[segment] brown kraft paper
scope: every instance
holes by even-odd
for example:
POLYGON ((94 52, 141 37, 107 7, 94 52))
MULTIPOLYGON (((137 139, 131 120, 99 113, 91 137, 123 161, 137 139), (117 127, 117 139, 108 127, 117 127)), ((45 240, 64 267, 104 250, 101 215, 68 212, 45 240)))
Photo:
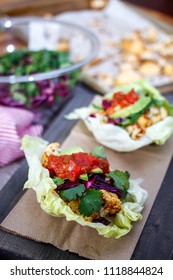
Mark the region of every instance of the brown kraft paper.
MULTIPOLYGON (((173 144, 173 136, 164 145, 160 146, 151 145, 133 152, 125 153, 119 153, 106 148, 105 149, 109 161, 111 165, 112 169, 129 170, 132 179, 142 178, 144 182, 140 185, 147 190, 149 194, 142 214, 144 218, 140 221, 133 223, 133 228, 130 233, 119 239, 109 238, 109 239, 99 235, 95 229, 80 225, 75 222, 67 222, 65 218, 61 218, 53 217, 43 212, 36 200, 35 194, 33 190, 28 190, 12 210, 2 223, 1 227, 5 230, 11 231, 16 234, 21 235, 34 240, 52 244, 57 247, 63 250, 69 250, 89 259, 122 260, 126 260, 130 259, 141 233, 151 209, 167 169, 172 156, 173 144)), ((79 122, 73 129, 63 144, 62 148, 79 145, 84 151, 88 152, 94 147, 99 145, 91 134, 86 128, 82 122, 79 122)))

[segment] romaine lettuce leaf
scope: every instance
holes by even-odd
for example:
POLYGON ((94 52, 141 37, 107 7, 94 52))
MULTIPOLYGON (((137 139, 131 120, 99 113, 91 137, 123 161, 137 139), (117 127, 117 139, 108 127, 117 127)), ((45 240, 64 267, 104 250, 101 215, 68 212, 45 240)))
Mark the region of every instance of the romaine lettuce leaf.
POLYGON ((132 222, 139 221, 142 217, 141 212, 144 206, 147 196, 147 191, 140 187, 141 180, 130 180, 130 186, 127 191, 129 195, 127 197, 123 202, 122 208, 120 212, 113 218, 110 224, 106 226, 101 223, 93 223, 86 221, 83 217, 73 213, 70 208, 55 191, 56 187, 55 183, 49 176, 48 170, 41 166, 41 156, 40 151, 45 151, 47 144, 47 142, 37 137, 31 137, 26 135, 22 140, 22 149, 24 152, 28 161, 29 167, 29 172, 28 179, 23 188, 32 188, 36 193, 37 199, 42 209, 47 213, 54 216, 59 217, 64 217, 65 215, 67 221, 75 221, 83 226, 88 226, 96 229, 100 235, 108 238, 112 237, 115 238, 119 238, 124 235, 128 233, 133 227, 132 222), (37 146, 37 149, 34 148, 37 146))

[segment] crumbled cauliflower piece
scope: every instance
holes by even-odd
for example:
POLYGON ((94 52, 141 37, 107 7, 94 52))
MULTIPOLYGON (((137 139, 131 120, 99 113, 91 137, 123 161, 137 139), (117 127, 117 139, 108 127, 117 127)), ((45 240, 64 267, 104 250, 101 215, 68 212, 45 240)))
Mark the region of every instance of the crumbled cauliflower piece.
POLYGON ((165 119, 168 115, 168 113, 166 109, 164 107, 158 108, 156 106, 152 106, 151 108, 147 110, 144 114, 139 117, 136 124, 129 125, 125 128, 133 140, 137 140, 139 139, 145 134, 146 128, 160 121, 165 119))
MULTIPOLYGON (((120 212, 122 204, 122 203, 116 194, 108 191, 106 190, 101 189, 102 194, 103 194, 102 198, 104 202, 103 206, 101 207, 99 212, 93 212, 91 216, 88 217, 84 216, 84 219, 87 221, 91 222, 96 219, 100 217, 105 217, 109 215, 114 215, 119 212, 120 212)), ((69 207, 71 208, 73 212, 79 215, 81 215, 78 209, 79 203, 80 203, 80 199, 76 200, 72 200, 67 202, 69 207)))
POLYGON ((59 155, 59 150, 60 144, 57 142, 53 142, 55 143, 50 143, 52 144, 48 145, 45 151, 42 156, 42 166, 45 167, 47 166, 48 159, 49 155, 59 155))
POLYGON ((102 199, 103 197, 104 203, 104 204, 101 208, 100 213, 101 211, 101 216, 105 216, 111 214, 109 215, 114 215, 119 212, 120 212, 122 204, 122 203, 118 197, 117 194, 102 189, 101 191, 103 194, 102 199))

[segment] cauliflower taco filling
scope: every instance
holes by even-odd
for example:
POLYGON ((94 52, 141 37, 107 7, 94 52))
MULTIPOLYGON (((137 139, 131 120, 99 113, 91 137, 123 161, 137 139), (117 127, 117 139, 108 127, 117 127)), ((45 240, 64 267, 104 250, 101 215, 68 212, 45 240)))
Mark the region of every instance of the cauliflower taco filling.
POLYGON ((93 110, 89 117, 98 117, 101 123, 110 123, 116 126, 118 126, 126 130, 131 138, 134 140, 138 140, 145 134, 147 127, 151 126, 156 123, 163 120, 167 117, 169 113, 167 109, 163 105, 163 100, 158 100, 151 97, 147 92, 142 94, 138 92, 133 88, 126 93, 121 91, 116 92, 109 98, 103 98, 101 104, 97 105, 93 103, 93 110))
POLYGON ((42 165, 49 170, 49 174, 56 186, 56 192, 71 209, 75 213, 78 215, 82 215, 85 220, 91 222, 96 223, 98 222, 107 225, 111 223, 111 218, 121 211, 122 205, 122 201, 127 195, 127 191, 130 185, 129 180, 130 174, 126 171, 117 170, 111 171, 110 166, 103 148, 100 146, 95 148, 88 154, 77 149, 76 151, 69 154, 58 154, 58 145, 54 143, 48 146, 42 156, 42 165))

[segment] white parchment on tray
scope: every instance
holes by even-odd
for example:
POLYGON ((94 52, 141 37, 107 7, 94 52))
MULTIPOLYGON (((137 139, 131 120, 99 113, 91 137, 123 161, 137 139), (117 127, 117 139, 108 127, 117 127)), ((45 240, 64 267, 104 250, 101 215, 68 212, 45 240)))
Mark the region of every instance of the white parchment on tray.
POLYGON ((98 38, 100 42, 100 47, 97 58, 84 68, 82 72, 81 79, 92 87, 102 93, 106 93, 112 89, 117 85, 127 84, 139 79, 144 78, 150 81, 153 86, 160 86, 168 84, 173 81, 173 39, 161 30, 160 30, 152 23, 130 8, 125 4, 117 0, 110 0, 109 4, 104 10, 100 11, 87 10, 79 11, 66 12, 56 16, 56 18, 81 25, 91 30, 98 38), (125 41, 121 39, 126 38, 125 41))

